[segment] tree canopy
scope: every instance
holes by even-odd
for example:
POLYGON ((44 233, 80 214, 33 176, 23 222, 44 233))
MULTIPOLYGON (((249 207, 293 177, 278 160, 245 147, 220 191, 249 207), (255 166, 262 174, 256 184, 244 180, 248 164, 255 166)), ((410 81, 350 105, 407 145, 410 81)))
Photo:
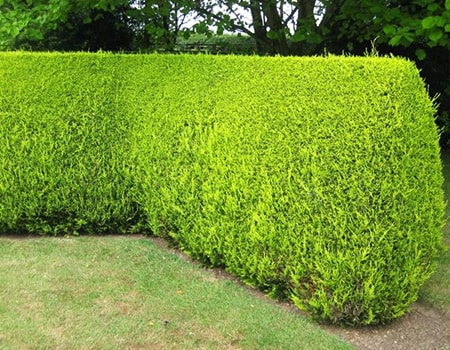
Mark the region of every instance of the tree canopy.
POLYGON ((0 46, 5 47, 14 47, 23 42, 44 39, 48 33, 63 25, 72 30, 74 17, 79 17, 80 24, 113 22, 116 28, 128 28, 135 37, 146 36, 148 40, 139 42, 139 48, 165 46, 173 44, 180 32, 186 35, 193 32, 211 33, 213 27, 219 35, 225 31, 243 33, 256 39, 258 53, 285 54, 313 54, 329 48, 351 51, 363 47, 367 47, 367 43, 375 40, 377 44, 385 44, 395 47, 415 47, 416 57, 420 60, 425 59, 428 49, 440 46, 449 49, 450 15, 450 0, 332 0, 218 0, 184 0, 178 1, 158 0, 0 0, 0 46))

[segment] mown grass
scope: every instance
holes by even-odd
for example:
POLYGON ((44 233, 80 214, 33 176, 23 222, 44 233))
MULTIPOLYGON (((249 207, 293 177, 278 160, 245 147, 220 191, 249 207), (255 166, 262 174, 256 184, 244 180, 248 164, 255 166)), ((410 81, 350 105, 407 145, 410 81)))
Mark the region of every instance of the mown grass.
POLYGON ((445 247, 438 260, 437 271, 426 283, 422 289, 420 295, 420 300, 429 304, 439 309, 450 317, 450 151, 442 151, 443 171, 445 180, 444 187, 445 196, 447 201, 446 218, 446 223, 443 229, 444 240, 443 241, 445 247))
POLYGON ((350 345, 323 331, 297 313, 279 307, 272 302, 252 295, 247 289, 228 279, 218 278, 214 273, 196 266, 161 248, 147 238, 105 237, 44 238, 19 239, 0 238, 0 349, 351 349, 350 345))

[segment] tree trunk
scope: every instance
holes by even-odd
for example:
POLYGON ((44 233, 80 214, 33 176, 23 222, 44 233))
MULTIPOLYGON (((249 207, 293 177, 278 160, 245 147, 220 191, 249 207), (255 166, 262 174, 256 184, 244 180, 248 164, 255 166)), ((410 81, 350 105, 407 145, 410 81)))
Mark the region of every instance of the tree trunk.
POLYGON ((301 21, 311 21, 315 23, 314 11, 316 0, 301 0, 297 6, 299 10, 298 13, 298 23, 301 23, 301 21))
POLYGON ((267 52, 267 33, 264 24, 261 12, 261 6, 260 1, 256 0, 250 0, 250 7, 253 23, 254 33, 254 37, 256 42, 256 46, 258 54, 263 54, 267 52))
POLYGON ((273 36, 268 38, 272 44, 271 51, 272 54, 276 54, 287 55, 289 51, 288 47, 285 33, 284 28, 280 14, 278 12, 277 4, 276 0, 262 0, 262 8, 263 12, 266 17, 267 21, 267 25, 272 33, 273 36))
MULTIPOLYGON (((318 32, 318 28, 314 14, 314 9, 316 4, 316 0, 300 0, 297 5, 298 12, 296 30, 307 27, 311 31, 318 32)), ((294 42, 292 49, 293 53, 299 55, 309 55, 317 53, 318 45, 303 41, 301 42, 294 42)))

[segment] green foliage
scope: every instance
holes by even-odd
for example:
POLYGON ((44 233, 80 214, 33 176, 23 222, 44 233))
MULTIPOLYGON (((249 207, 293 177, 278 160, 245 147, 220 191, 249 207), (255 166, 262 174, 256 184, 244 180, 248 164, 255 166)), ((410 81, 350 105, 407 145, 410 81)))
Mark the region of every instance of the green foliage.
MULTIPOLYGON (((224 266, 235 275, 275 296, 288 297, 318 318, 340 323, 369 324, 388 321, 404 314, 417 296, 419 288, 434 270, 434 260, 440 247, 442 218, 444 209, 441 168, 433 108, 417 70, 412 63, 401 59, 372 57, 282 58, 223 56, 157 55, 3 55, 1 62, 1 143, 9 145, 2 150, 0 222, 11 229, 19 227, 25 218, 32 227, 48 218, 47 213, 70 213, 70 218, 110 227, 108 217, 121 228, 141 211, 146 214, 132 223, 147 224, 154 234, 172 239, 183 249, 207 264, 224 266), (69 121, 81 128, 70 128, 69 121)), ((68 219, 59 215, 58 225, 67 225, 68 219)))
POLYGON ((22 40, 39 40, 43 39, 45 32, 55 27, 58 22, 64 19, 67 11, 70 7, 69 0, 37 0, 31 1, 9 0, 0 1, 0 49, 15 47, 16 42, 22 40))
POLYGON ((439 246, 443 204, 437 135, 433 121, 433 110, 414 65, 403 60, 342 58, 281 59, 183 56, 177 58, 160 56, 153 66, 164 67, 149 76, 146 57, 140 57, 132 80, 142 84, 138 91, 144 91, 145 101, 151 101, 152 119, 144 117, 140 139, 147 141, 138 156, 145 180, 142 203, 147 210, 153 232, 173 239, 193 256, 209 264, 226 266, 229 271, 275 295, 288 295, 300 307, 331 321, 364 324, 382 322, 400 316, 415 299, 420 286, 433 270, 433 260, 439 246))
POLYGON ((195 6, 195 2, 191 0, 175 1, 166 0, 162 1, 146 0, 79 0, 75 1, 63 0, 36 0, 32 1, 10 0, 0 1, 0 50, 30 48, 34 50, 60 50, 69 51, 84 50, 88 51, 107 50, 121 51, 157 49, 171 50, 176 40, 178 32, 182 29, 188 34, 195 29, 185 26, 186 22, 191 19, 195 6))
POLYGON ((0 152, 0 226, 4 231, 63 234, 76 234, 80 232, 102 233, 131 230, 139 214, 131 195, 133 188, 130 172, 134 165, 128 153, 129 145, 128 136, 131 121, 126 118, 119 99, 122 82, 120 78, 121 72, 114 64, 119 58, 109 58, 109 64, 103 64, 106 57, 83 55, 74 56, 28 55, 18 53, 2 55, 0 62, 0 140, 2 146, 0 152))
POLYGON ((377 38, 377 44, 387 43, 391 46, 408 47, 412 45, 417 46, 416 54, 419 60, 425 59, 427 50, 434 47, 439 46, 449 49, 450 3, 430 0, 417 0, 406 3, 399 1, 393 1, 388 4, 382 0, 364 0, 355 5, 355 1, 345 1, 339 13, 332 21, 336 22, 335 29, 339 28, 339 37, 344 38, 350 42, 367 42, 377 38))

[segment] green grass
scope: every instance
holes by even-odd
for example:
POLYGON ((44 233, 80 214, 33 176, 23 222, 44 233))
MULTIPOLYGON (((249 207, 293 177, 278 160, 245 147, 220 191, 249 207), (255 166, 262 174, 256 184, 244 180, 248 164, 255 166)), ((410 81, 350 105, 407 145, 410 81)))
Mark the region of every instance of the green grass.
POLYGON ((228 279, 218 278, 214 273, 196 266, 157 246, 148 238, 108 237, 43 238, 21 239, 0 238, 0 349, 351 349, 350 345, 323 331, 297 313, 279 307, 273 302, 253 296, 247 289, 228 279))
POLYGON ((446 218, 446 223, 443 229, 444 241, 445 250, 441 254, 438 260, 437 271, 426 283, 422 289, 420 295, 420 300, 439 309, 450 317, 450 151, 447 150, 442 153, 443 171, 445 180, 444 185, 445 196, 447 201, 446 218))

